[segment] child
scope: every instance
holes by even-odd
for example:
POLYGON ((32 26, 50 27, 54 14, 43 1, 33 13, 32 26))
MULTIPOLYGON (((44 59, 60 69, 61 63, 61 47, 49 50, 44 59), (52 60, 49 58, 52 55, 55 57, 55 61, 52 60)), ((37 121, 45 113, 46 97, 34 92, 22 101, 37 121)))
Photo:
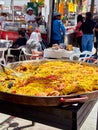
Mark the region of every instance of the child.
POLYGON ((10 48, 10 53, 16 57, 16 60, 19 60, 19 57, 21 49, 20 47, 26 45, 27 39, 25 37, 25 32, 21 30, 18 31, 19 37, 16 41, 14 44, 13 42, 13 44, 10 48), (11 48, 12 48, 12 49, 11 50, 11 48))
POLYGON ((15 44, 14 42, 11 48, 18 48, 18 47, 26 45, 27 39, 25 37, 25 32, 21 30, 18 31, 19 37, 16 41, 15 44))

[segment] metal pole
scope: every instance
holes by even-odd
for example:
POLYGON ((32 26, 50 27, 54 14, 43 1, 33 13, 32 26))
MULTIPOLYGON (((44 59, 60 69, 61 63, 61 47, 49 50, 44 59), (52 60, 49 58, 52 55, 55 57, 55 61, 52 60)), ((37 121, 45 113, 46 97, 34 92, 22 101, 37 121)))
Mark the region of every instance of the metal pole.
POLYGON ((12 14, 12 20, 14 23, 14 0, 11 0, 11 4, 12 14))
POLYGON ((51 46, 52 34, 52 29, 53 23, 52 25, 53 20, 53 16, 54 8, 55 0, 50 0, 49 3, 50 8, 48 20, 48 40, 49 46, 51 46))

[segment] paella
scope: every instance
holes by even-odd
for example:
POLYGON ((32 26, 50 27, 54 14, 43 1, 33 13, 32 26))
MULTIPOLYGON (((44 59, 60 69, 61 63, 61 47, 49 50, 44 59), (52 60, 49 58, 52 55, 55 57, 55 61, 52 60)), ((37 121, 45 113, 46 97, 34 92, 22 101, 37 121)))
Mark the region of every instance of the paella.
POLYGON ((83 64, 66 61, 56 60, 58 61, 53 60, 51 61, 40 62, 36 63, 30 62, 23 63, 19 65, 14 68, 15 71, 18 72, 22 73, 22 77, 18 77, 11 72, 10 70, 6 69, 6 73, 0 71, 0 91, 9 93, 22 95, 37 96, 59 96, 75 94, 80 94, 90 92, 97 90, 98 90, 98 67, 96 66, 92 66, 87 64, 83 64))

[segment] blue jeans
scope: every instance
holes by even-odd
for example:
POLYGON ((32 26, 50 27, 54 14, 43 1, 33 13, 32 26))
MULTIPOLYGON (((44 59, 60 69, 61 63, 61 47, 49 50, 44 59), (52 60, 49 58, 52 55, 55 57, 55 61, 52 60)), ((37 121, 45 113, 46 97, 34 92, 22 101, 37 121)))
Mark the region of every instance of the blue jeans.
POLYGON ((82 51, 87 51, 85 50, 89 51, 92 51, 93 46, 94 36, 93 34, 84 34, 82 37, 82 51))

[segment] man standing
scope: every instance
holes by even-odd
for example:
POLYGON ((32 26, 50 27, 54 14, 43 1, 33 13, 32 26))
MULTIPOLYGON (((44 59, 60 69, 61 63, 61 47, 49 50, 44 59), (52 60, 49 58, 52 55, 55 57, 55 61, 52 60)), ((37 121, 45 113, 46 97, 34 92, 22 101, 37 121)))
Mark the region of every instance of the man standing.
POLYGON ((64 39, 66 31, 66 30, 61 20, 61 14, 57 12, 54 12, 53 21, 52 35, 52 44, 58 44, 59 46, 60 43, 64 43, 64 39))

